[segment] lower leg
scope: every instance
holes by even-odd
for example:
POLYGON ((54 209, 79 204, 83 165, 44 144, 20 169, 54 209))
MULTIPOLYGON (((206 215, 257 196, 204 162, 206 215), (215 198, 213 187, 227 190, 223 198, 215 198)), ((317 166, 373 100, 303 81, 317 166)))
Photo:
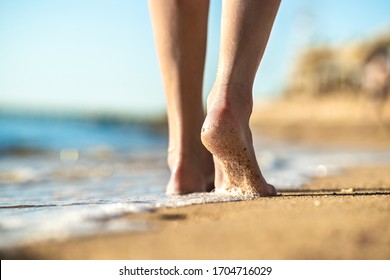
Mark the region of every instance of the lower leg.
POLYGON ((217 191, 235 189, 246 194, 253 194, 265 196, 277 194, 274 187, 268 184, 262 175, 256 159, 249 123, 253 105, 252 89, 256 73, 267 42, 280 1, 270 0, 231 0, 223 2, 221 47, 216 81, 207 102, 207 116, 202 129, 202 141, 206 147, 214 156, 216 175, 215 187, 217 191))
POLYGON ((166 96, 169 132, 168 164, 171 171, 171 177, 167 187, 167 193, 178 194, 207 191, 214 178, 214 169, 211 155, 202 144, 200 138, 200 132, 204 117, 202 98, 203 77, 207 34, 208 0, 199 1, 159 0, 149 0, 152 21, 166 96))

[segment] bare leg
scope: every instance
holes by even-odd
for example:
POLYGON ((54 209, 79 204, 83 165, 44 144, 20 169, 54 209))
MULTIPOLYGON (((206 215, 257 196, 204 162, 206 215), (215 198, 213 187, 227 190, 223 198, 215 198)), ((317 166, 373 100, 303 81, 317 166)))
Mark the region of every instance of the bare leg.
POLYGON ((249 120, 253 105, 252 89, 256 73, 266 45, 280 2, 276 0, 230 0, 223 2, 221 45, 217 77, 207 103, 207 116, 202 129, 201 137, 204 144, 214 157, 216 177, 215 186, 217 191, 234 189, 245 194, 251 194, 267 196, 276 194, 275 188, 267 183, 260 171, 256 158, 252 142, 252 137, 249 125, 249 120))
POLYGON ((167 194, 180 194, 206 191, 213 187, 214 169, 211 155, 202 144, 200 138, 200 133, 204 117, 204 112, 202 102, 202 92, 207 33, 207 25, 209 4, 209 0, 195 1, 165 0, 150 0, 149 3, 155 37, 166 95, 169 130, 168 164, 171 171, 171 177, 167 187, 167 194))

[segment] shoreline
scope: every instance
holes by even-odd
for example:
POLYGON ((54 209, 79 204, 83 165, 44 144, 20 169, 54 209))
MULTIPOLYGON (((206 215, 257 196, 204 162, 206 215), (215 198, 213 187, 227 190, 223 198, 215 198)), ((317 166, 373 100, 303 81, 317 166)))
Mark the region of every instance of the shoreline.
POLYGON ((1 252, 2 259, 150 259, 334 259, 390 259, 390 223, 390 166, 353 167, 343 174, 316 179, 300 189, 281 191, 278 196, 245 201, 203 204, 174 208, 163 208, 151 213, 131 214, 117 219, 128 219, 145 223, 150 227, 151 231, 98 235, 70 239, 62 241, 48 240, 1 252))

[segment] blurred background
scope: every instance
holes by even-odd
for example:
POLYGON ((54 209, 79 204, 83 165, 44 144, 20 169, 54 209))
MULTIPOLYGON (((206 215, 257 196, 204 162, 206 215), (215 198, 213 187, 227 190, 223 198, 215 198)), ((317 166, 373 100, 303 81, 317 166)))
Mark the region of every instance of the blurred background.
MULTIPOLYGON (((0 111, 10 112, 118 115, 149 117, 162 116, 165 111, 164 96, 148 10, 147 1, 94 1, 90 0, 78 1, 18 0, 12 1, 0 0, 0 111)), ((390 2, 385 0, 369 0, 323 1, 296 0, 282 2, 264 58, 257 76, 254 91, 256 98, 263 99, 283 95, 285 91, 314 92, 334 91, 343 86, 355 86, 359 68, 368 56, 382 47, 388 46, 390 22, 390 2), (386 40, 385 45, 374 43, 382 39, 386 40)), ((221 1, 211 1, 209 23, 208 46, 204 88, 205 96, 211 88, 216 70, 220 31, 221 1)))
MULTIPOLYGON (((80 180, 87 178, 106 178, 116 174, 118 179, 135 173, 154 162, 165 178, 157 180, 159 185, 167 177, 164 160, 166 145, 165 101, 148 10, 147 1, 98 1, 0 0, 0 184, 39 182, 48 179, 80 180), (152 152, 151 160, 143 165, 133 165, 132 157, 146 159, 152 152), (124 165, 113 167, 122 160, 124 165)), ((257 137, 278 137, 292 142, 321 143, 370 148, 389 147, 390 139, 388 126, 390 117, 388 102, 390 58, 390 2, 383 0, 370 1, 366 0, 324 1, 297 0, 282 2, 254 87, 255 108, 252 120, 257 137)), ((220 31, 221 1, 212 0, 210 6, 207 56, 204 87, 205 99, 213 84, 217 65, 220 31)))

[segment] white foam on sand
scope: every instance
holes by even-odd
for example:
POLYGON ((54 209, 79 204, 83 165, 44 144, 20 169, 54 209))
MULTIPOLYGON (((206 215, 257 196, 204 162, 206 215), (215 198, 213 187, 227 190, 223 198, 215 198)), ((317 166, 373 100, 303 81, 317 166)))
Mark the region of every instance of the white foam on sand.
POLYGON ((228 202, 242 200, 243 196, 209 193, 196 193, 198 194, 180 195, 172 195, 168 196, 158 195, 144 196, 139 198, 110 202, 88 201, 82 201, 75 203, 58 203, 54 205, 39 205, 29 204, 6 208, 1 209, 2 215, 0 222, 0 231, 1 235, 0 248, 7 248, 16 245, 21 245, 44 240, 63 240, 72 237, 77 237, 86 236, 94 234, 104 234, 126 232, 152 231, 153 227, 148 221, 133 220, 129 217, 123 218, 125 215, 143 212, 151 212, 164 207, 180 207, 197 204, 224 202, 228 202))

